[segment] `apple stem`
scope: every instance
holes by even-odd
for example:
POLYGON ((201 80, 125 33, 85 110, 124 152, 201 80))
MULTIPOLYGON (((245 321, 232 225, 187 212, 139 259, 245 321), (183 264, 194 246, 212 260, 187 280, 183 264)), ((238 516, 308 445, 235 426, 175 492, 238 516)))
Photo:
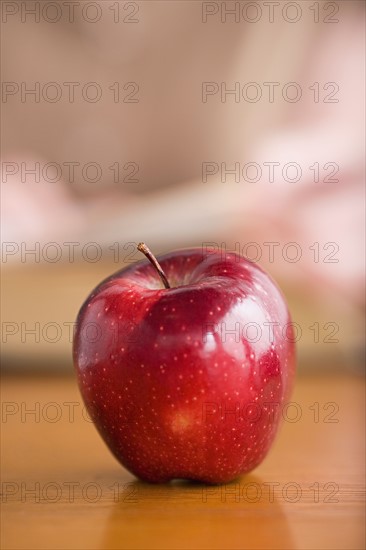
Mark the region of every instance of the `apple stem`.
POLYGON ((143 253, 154 267, 158 273, 166 289, 169 289, 170 287, 169 283, 165 274, 159 263, 153 254, 150 250, 145 243, 139 243, 137 247, 138 250, 143 253))

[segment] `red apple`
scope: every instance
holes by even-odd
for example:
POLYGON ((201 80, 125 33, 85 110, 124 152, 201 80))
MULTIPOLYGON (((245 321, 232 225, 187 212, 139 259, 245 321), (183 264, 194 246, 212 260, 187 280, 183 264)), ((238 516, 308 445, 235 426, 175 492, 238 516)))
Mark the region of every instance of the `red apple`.
POLYGON ((178 477, 210 483, 228 482, 256 467, 264 458, 274 439, 281 416, 281 408, 288 398, 295 372, 294 341, 289 313, 283 296, 271 278, 255 264, 236 254, 196 248, 176 251, 155 259, 145 245, 138 245, 151 262, 144 260, 121 270, 104 281, 91 293, 79 312, 74 342, 74 360, 81 392, 89 413, 103 438, 117 459, 130 471, 141 479, 152 482, 165 482, 178 477))

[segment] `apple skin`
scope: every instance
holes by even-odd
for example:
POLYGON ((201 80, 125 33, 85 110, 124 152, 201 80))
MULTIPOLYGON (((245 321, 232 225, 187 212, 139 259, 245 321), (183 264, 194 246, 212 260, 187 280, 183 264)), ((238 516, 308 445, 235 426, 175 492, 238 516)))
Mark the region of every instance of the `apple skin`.
POLYGON ((106 444, 123 466, 142 480, 157 483, 179 478, 209 483, 226 483, 255 468, 265 457, 275 437, 281 416, 281 407, 289 397, 295 374, 295 347, 290 316, 283 296, 271 278, 257 265, 234 253, 209 252, 194 248, 173 252, 157 258, 171 285, 171 289, 165 289, 154 267, 146 259, 121 270, 104 281, 91 293, 81 308, 77 319, 73 352, 80 390, 89 413, 106 444))

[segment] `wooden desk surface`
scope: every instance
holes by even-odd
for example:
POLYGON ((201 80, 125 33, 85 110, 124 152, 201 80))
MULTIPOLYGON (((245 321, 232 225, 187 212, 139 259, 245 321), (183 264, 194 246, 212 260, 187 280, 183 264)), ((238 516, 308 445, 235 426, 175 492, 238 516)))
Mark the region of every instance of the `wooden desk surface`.
POLYGON ((364 549, 364 479, 363 475, 364 455, 364 380, 354 375, 323 375, 303 375, 298 378, 293 401, 298 404, 288 414, 293 418, 299 414, 298 422, 284 422, 279 436, 268 458, 254 473, 226 486, 212 487, 178 482, 170 485, 152 486, 137 481, 116 462, 102 442, 93 425, 83 418, 81 402, 75 380, 70 377, 6 377, 2 386, 2 549, 287 549, 364 549))

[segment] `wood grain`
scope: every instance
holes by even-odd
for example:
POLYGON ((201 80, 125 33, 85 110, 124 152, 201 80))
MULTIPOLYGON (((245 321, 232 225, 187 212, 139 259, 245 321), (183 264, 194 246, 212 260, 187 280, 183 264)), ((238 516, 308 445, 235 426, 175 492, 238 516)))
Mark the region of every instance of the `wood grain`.
POLYGON ((228 485, 211 487, 178 481, 169 485, 153 486, 139 482, 118 464, 104 445, 92 424, 83 415, 83 409, 74 378, 66 376, 40 377, 5 377, 2 388, 2 548, 7 549, 330 549, 364 549, 364 380, 356 375, 310 375, 299 376, 292 401, 297 404, 290 408, 274 447, 267 459, 253 473, 228 485))

